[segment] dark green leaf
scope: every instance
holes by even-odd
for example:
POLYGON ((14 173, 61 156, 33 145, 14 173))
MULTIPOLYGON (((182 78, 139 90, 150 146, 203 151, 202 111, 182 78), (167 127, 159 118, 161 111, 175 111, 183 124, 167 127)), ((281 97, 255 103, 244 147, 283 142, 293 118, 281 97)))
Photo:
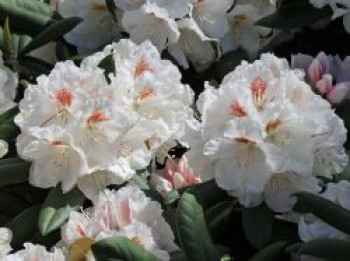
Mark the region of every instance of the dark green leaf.
POLYGON ((217 204, 221 202, 226 201, 232 200, 232 197, 228 196, 228 194, 223 190, 218 187, 214 179, 191 187, 186 190, 187 193, 193 194, 204 210, 208 209, 217 204))
POLYGON ((282 242, 277 242, 268 246, 263 249, 257 254, 252 258, 251 257, 250 261, 273 261, 278 260, 278 259, 282 254, 287 244, 286 242, 280 241, 282 242))
POLYGON ((244 232, 247 238, 251 245, 258 249, 263 248, 269 241, 271 234, 273 226, 274 220, 274 213, 264 204, 256 207, 248 208, 244 208, 242 212, 242 220, 244 232))
POLYGON ((349 211, 334 203, 326 199, 316 195, 309 193, 305 192, 301 192, 296 194, 298 200, 296 205, 294 209, 298 212, 305 213, 311 213, 318 217, 330 225, 346 233, 346 234, 350 234, 350 211, 349 211))
POLYGON ((306 1, 295 1, 294 3, 290 4, 283 5, 277 12, 273 14, 263 18, 256 22, 256 24, 262 26, 270 28, 283 29, 288 29, 286 30, 309 26, 321 20, 326 19, 330 19, 332 15, 332 11, 330 7, 326 7, 319 9, 314 8, 313 6, 306 1))
POLYGON ((145 248, 141 246, 137 245, 132 241, 126 238, 122 237, 112 237, 100 241, 94 244, 91 248, 94 255, 97 261, 111 261, 115 260, 132 261, 140 260, 145 261, 158 261, 158 258, 149 252, 145 250, 145 248))
POLYGON ((7 158, 9 159, 4 159, 0 160, 0 186, 11 185, 27 182, 29 174, 30 164, 29 162, 26 162, 19 158, 7 158))
POLYGON ((72 17, 64 19, 58 21, 51 24, 41 32, 33 38, 31 42, 21 51, 21 55, 23 55, 50 42, 55 41, 70 31, 79 24, 82 20, 81 18, 75 17, 72 17))
POLYGON ((30 79, 30 77, 35 78, 43 74, 49 74, 53 66, 39 59, 32 57, 21 57, 17 62, 17 67, 19 71, 23 74, 26 74, 30 79))
POLYGON ((349 260, 350 254, 350 240, 326 239, 318 239, 306 243, 301 246, 299 253, 302 254, 324 259, 328 261, 342 261, 349 260))
POLYGON ((36 225, 40 209, 40 205, 37 205, 27 209, 17 216, 5 226, 12 230, 13 236, 11 243, 11 246, 15 249, 22 247, 23 243, 24 243, 31 240, 32 236, 34 235, 37 230, 37 226, 36 225))
POLYGON ((214 239, 218 238, 222 235, 222 231, 226 229, 226 225, 228 224, 231 214, 234 208, 234 204, 236 204, 232 201, 224 201, 212 207, 205 212, 205 214, 208 225, 209 230, 211 234, 214 239))
POLYGON ((11 216, 16 216, 27 208, 29 207, 27 203, 21 199, 6 191, 0 191, 0 208, 3 213, 7 213, 5 214, 11 216))
POLYGON ((186 192, 182 196, 179 201, 178 205, 177 220, 177 227, 179 236, 180 244, 187 256, 189 260, 194 261, 206 261, 219 260, 220 256, 213 243, 208 230, 205 220, 202 207, 199 204, 194 196, 186 192))
POLYGON ((0 0, 0 21, 3 23, 8 16, 11 26, 23 31, 30 33, 32 35, 34 35, 41 31, 49 22, 54 21, 54 17, 55 15, 53 9, 49 5, 42 3, 38 1, 28 0, 0 0))

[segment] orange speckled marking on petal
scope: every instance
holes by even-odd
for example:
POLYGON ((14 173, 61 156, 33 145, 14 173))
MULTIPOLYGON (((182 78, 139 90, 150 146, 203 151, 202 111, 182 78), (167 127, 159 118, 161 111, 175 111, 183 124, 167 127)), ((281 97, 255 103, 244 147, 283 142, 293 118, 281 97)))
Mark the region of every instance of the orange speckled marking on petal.
POLYGON ((63 106, 70 107, 72 105, 74 98, 73 93, 69 90, 66 88, 62 88, 56 92, 56 96, 55 96, 57 101, 63 106))

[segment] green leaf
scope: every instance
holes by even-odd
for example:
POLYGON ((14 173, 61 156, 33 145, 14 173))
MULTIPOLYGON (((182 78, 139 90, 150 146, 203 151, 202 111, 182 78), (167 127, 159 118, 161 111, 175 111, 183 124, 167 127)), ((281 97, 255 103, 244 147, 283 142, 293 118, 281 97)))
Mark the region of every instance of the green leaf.
POLYGON ((169 192, 165 195, 164 202, 164 204, 169 205, 173 203, 177 200, 178 200, 180 195, 179 194, 177 190, 173 190, 169 192))
POLYGON ((9 159, 4 159, 0 160, 0 186, 11 185, 27 182, 29 174, 30 164, 29 162, 26 162, 19 158, 7 158, 9 159))
POLYGON ((52 189, 46 199, 40 212, 38 221, 38 225, 40 233, 44 236, 56 230, 68 219, 70 211, 75 207, 82 205, 85 199, 84 195, 78 190, 74 189, 64 195, 61 188, 62 187, 58 186, 52 189))
POLYGON ((46 207, 41 210, 40 213, 38 220, 39 232, 40 230, 41 235, 45 236, 59 228, 63 225, 68 218, 69 214, 72 209, 71 207, 67 206, 68 207, 58 208, 58 209, 50 207, 46 207))
POLYGON ((94 244, 91 248, 94 255, 97 261, 110 261, 114 260, 133 261, 139 260, 146 261, 158 261, 159 259, 149 252, 145 250, 145 248, 141 246, 137 245, 132 241, 126 238, 122 237, 112 237, 100 241, 94 244))
POLYGON ((314 8, 308 1, 296 1, 286 4, 282 5, 280 9, 275 13, 263 18, 256 22, 256 25, 264 26, 265 27, 279 29, 283 29, 287 30, 309 26, 321 20, 326 19, 330 19, 332 15, 332 10, 329 6, 319 9, 314 8))
POLYGON ((32 236, 34 235, 37 230, 37 228, 36 224, 40 209, 40 205, 36 205, 32 207, 27 209, 17 216, 5 226, 12 230, 13 236, 11 243, 11 246, 15 249, 22 247, 23 243, 24 243, 31 240, 32 236))
POLYGON ((70 31, 79 24, 82 20, 81 18, 75 17, 72 17, 64 19, 58 21, 51 24, 41 32, 33 38, 31 42, 22 50, 20 54, 23 55, 50 42, 55 41, 70 31))
POLYGON ((5 21, 4 28, 2 33, 3 39, 3 46, 4 50, 5 58, 12 58, 13 54, 12 42, 12 38, 10 28, 8 17, 7 17, 5 21))
POLYGON ((116 69, 114 59, 113 54, 111 54, 107 56, 97 65, 102 69, 104 69, 105 76, 108 82, 110 82, 109 75, 109 74, 113 73, 114 74, 116 73, 116 69))
POLYGON ((22 58, 18 59, 16 65, 19 71, 23 74, 27 75, 28 78, 32 78, 32 80, 33 80, 39 76, 45 74, 45 75, 49 74, 53 66, 50 64, 34 57, 20 57, 22 58))
POLYGON ((179 201, 178 205, 177 216, 177 225, 178 233, 180 244, 187 256, 190 261, 220 260, 220 254, 216 250, 215 246, 212 241, 206 224, 202 207, 199 204, 194 196, 186 192, 182 196, 179 201))
POLYGON ((148 186, 147 180, 146 178, 138 174, 135 174, 131 180, 130 179, 129 185, 137 186, 138 187, 142 190, 146 190, 150 189, 149 184, 148 186))
POLYGON ((195 196, 195 197, 203 208, 205 210, 210 208, 219 203, 224 201, 228 201, 232 200, 232 196, 231 198, 225 191, 218 187, 214 179, 209 181, 205 182, 191 187, 187 189, 186 188, 186 192, 195 196))
POLYGON ((284 251, 285 248, 287 244, 286 242, 280 241, 282 242, 277 242, 268 246, 263 249, 257 254, 252 258, 251 257, 250 261, 277 261, 284 251))
POLYGON ((17 107, 15 107, 11 109, 0 115, 0 139, 5 140, 8 142, 14 141, 17 136, 19 133, 19 129, 14 123, 14 118, 18 111, 17 107))
POLYGON ((6 191, 0 191, 0 208, 4 214, 5 213, 10 216, 15 216, 24 211, 28 206, 29 208, 28 203, 27 203, 21 199, 6 191))
POLYGON ((32 35, 39 33, 48 23, 54 21, 55 17, 54 11, 50 5, 45 4, 38 1, 28 0, 0 0, 0 21, 4 22, 7 16, 9 18, 11 25, 19 30, 30 33, 32 35))
POLYGON ((349 260, 350 254, 350 240, 328 239, 318 239, 302 244, 299 250, 299 254, 302 254, 312 256, 330 261, 342 261, 349 260))
POLYGON ((309 193, 305 192, 301 192, 296 194, 298 200, 296 205, 294 209, 298 212, 305 213, 311 213, 321 219, 328 224, 342 231, 347 234, 350 234, 350 211, 349 211, 334 203, 326 199, 316 195, 309 193))
POLYGON ((234 209, 234 204, 236 204, 232 201, 226 201, 219 203, 206 211, 205 214, 211 236, 215 239, 220 239, 218 238, 222 237, 223 231, 227 229, 226 225, 227 226, 231 216, 232 212, 234 209))
POLYGON ((243 229, 246 237, 252 246, 258 249, 263 248, 269 241, 271 234, 274 222, 274 213, 264 204, 256 207, 248 208, 244 208, 242 212, 242 219, 243 229))

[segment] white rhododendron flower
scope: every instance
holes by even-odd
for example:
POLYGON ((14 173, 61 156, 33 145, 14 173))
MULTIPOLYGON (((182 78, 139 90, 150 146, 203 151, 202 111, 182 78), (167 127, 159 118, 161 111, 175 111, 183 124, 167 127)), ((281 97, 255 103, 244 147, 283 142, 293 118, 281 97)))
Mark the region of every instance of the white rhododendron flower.
POLYGON ((34 245, 30 243, 25 243, 24 245, 24 249, 12 254, 6 256, 2 259, 0 260, 7 261, 35 261, 39 260, 60 261, 65 261, 66 259, 61 249, 55 248, 52 252, 48 252, 45 247, 38 245, 34 245))
MULTIPOLYGON (((347 165, 348 159, 343 146, 346 140, 346 132, 343 122, 332 110, 330 104, 312 92, 311 88, 302 80, 303 74, 297 70, 291 70, 286 60, 279 59, 271 54, 263 54, 260 59, 251 64, 244 62, 231 73, 226 76, 218 89, 208 86, 201 95, 197 103, 203 121, 196 129, 194 124, 190 124, 184 139, 195 146, 185 155, 190 159, 207 157, 206 161, 211 163, 214 168, 214 178, 219 186, 237 198, 245 206, 254 206, 259 204, 264 200, 274 210, 280 212, 290 211, 296 200, 290 196, 299 191, 305 191, 316 193, 320 190, 316 176, 330 177, 334 174, 340 173, 347 165)), ((196 172, 198 164, 190 162, 196 172)))
POLYGON ((26 90, 24 99, 20 103, 20 114, 16 115, 15 122, 23 130, 17 141, 18 154, 23 158, 33 162, 30 175, 30 183, 43 188, 54 187, 60 182, 65 193, 77 185, 88 197, 92 197, 109 184, 119 184, 131 179, 136 170, 147 167, 152 159, 163 145, 182 136, 185 128, 185 121, 192 116, 192 109, 193 93, 189 87, 181 84, 181 76, 177 68, 168 61, 161 60, 158 51, 149 41, 138 46, 126 39, 116 44, 106 47, 103 51, 83 60, 79 68, 70 61, 58 63, 48 76, 40 76, 35 85, 30 85, 26 90), (106 79, 103 69, 96 67, 109 54, 115 60, 116 74, 109 75, 110 83, 106 79))
POLYGON ((227 12, 234 4, 234 0, 210 1, 212 0, 196 0, 192 12, 193 18, 198 24, 198 25, 208 37, 218 39, 224 36, 229 30, 229 26, 227 12))
POLYGON ((12 249, 10 245, 12 238, 12 231, 7 228, 3 227, 1 227, 0 230, 0 259, 6 256, 12 249))
POLYGON ((230 28, 229 32, 220 39, 221 44, 225 53, 234 50, 238 48, 242 48, 251 55, 255 55, 259 50, 263 44, 267 40, 265 39, 263 42, 262 38, 265 38, 271 33, 271 29, 270 29, 255 25, 255 22, 274 11, 276 7, 268 5, 269 8, 262 8, 252 3, 256 1, 249 1, 248 3, 242 4, 236 4, 234 8, 230 12, 228 15, 229 17, 230 28))
POLYGON ((93 207, 88 209, 83 213, 72 211, 67 224, 63 226, 61 232, 64 245, 69 246, 82 239, 89 238, 96 241, 113 236, 122 236, 127 238, 144 247, 155 255, 161 260, 169 260, 169 256, 168 252, 175 251, 177 247, 174 242, 174 236, 171 229, 162 216, 162 210, 160 204, 145 196, 143 192, 135 187, 128 186, 120 189, 118 191, 110 190, 105 190, 99 194, 97 198, 93 202, 93 207))
POLYGON ((123 26, 130 34, 130 39, 137 43, 141 43, 144 41, 149 39, 158 49, 159 51, 163 51, 167 46, 168 44, 175 43, 178 41, 180 34, 178 27, 174 19, 170 18, 169 13, 166 9, 162 8, 157 5, 153 3, 146 3, 140 8, 132 11, 128 11, 124 13, 122 21, 123 26))
MULTIPOLYGON (((105 0, 67 0, 59 4, 58 12, 64 17, 79 17, 84 20, 71 31, 65 35, 65 39, 70 43, 76 45, 79 51, 83 51, 96 49, 104 45, 112 42, 112 40, 118 36, 120 31, 112 15, 107 8, 105 0)), ((119 13, 117 9, 115 13, 119 13)))
POLYGON ((207 37, 192 18, 184 18, 177 22, 180 32, 181 33, 177 43, 172 44, 167 47, 169 52, 183 68, 188 69, 189 67, 189 60, 191 63, 197 71, 202 71, 206 69, 216 60, 217 56, 216 51, 212 45, 215 44, 215 40, 207 37))
MULTIPOLYGON (((302 216, 299 222, 299 235, 302 241, 307 242, 315 239, 324 238, 347 239, 350 237, 343 232, 333 227, 314 216, 310 214, 306 215, 302 216)), ((344 180, 337 183, 328 183, 326 191, 319 195, 339 205, 347 210, 350 210, 350 201, 349 197, 350 193, 350 183, 344 180)))

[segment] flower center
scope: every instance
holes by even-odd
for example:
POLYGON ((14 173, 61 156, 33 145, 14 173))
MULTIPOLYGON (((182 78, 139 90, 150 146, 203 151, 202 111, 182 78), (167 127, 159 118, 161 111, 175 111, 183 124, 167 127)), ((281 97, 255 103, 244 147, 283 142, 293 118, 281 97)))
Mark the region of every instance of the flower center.
POLYGON ((109 116, 105 115, 105 113, 101 111, 98 110, 94 112, 88 119, 88 121, 87 119, 88 124, 96 123, 104 121, 107 121, 113 119, 109 116))
POLYGON ((56 92, 56 96, 55 96, 58 103, 62 106, 66 107, 70 107, 72 105, 74 97, 71 91, 65 88, 62 88, 56 92))
POLYGON ((140 102, 144 102, 149 100, 155 95, 155 91, 151 88, 149 87, 145 87, 147 88, 142 89, 139 93, 137 97, 137 101, 140 102))
POLYGON ((275 131, 282 123, 280 120, 276 119, 277 120, 270 120, 266 126, 265 130, 267 134, 269 134, 275 131))
POLYGON ((252 93, 254 102, 255 102, 258 108, 262 108, 265 99, 264 98, 267 87, 267 82, 262 79, 261 77, 258 77, 254 79, 250 86, 252 93))
POLYGON ((146 72, 148 71, 152 72, 152 70, 149 66, 147 62, 143 57, 142 59, 140 59, 135 68, 134 75, 135 79, 136 78, 140 76, 146 72))
POLYGON ((230 106, 229 110, 230 114, 231 114, 237 117, 245 117, 247 116, 247 112, 245 111, 243 107, 238 101, 234 101, 230 106))

